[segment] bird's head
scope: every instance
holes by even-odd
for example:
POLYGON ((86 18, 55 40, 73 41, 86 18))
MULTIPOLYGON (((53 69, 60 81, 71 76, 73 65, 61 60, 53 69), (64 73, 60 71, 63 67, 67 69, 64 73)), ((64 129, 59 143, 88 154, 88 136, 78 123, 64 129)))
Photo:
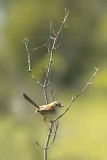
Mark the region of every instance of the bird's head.
POLYGON ((56 108, 64 107, 62 103, 59 101, 54 101, 56 102, 52 102, 53 107, 56 108))

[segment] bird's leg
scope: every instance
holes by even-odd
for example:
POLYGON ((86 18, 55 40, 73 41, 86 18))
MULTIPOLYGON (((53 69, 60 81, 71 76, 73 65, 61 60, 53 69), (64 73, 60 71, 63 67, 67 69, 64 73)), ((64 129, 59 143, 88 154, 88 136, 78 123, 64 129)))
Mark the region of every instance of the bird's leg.
POLYGON ((44 117, 44 122, 45 122, 50 132, 52 132, 52 130, 49 126, 45 118, 44 117))

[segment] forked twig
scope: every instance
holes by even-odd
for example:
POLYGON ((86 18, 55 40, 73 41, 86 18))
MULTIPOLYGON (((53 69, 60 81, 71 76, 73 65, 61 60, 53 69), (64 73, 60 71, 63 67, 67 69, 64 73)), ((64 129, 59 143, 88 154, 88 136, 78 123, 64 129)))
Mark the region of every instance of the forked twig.
POLYGON ((36 78, 32 73, 31 70, 31 57, 28 47, 29 39, 27 38, 23 40, 24 43, 26 48, 28 60, 28 71, 31 75, 33 79, 34 79, 36 83, 40 85, 42 88, 43 86, 36 78))

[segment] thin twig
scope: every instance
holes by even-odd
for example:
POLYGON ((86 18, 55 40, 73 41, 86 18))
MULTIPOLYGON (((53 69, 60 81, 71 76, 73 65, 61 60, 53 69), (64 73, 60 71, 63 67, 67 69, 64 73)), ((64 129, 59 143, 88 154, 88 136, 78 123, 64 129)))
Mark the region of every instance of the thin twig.
POLYGON ((46 104, 48 104, 48 100, 47 89, 46 91, 47 87, 45 86, 43 86, 44 95, 46 104))
POLYGON ((92 77, 85 87, 74 97, 72 95, 72 99, 69 105, 65 111, 59 116, 58 115, 58 119, 57 117, 54 121, 58 120, 60 118, 67 112, 74 101, 87 89, 93 82, 93 80, 99 70, 99 69, 95 67, 95 71, 96 70, 92 77))
POLYGON ((24 39, 23 41, 25 44, 26 49, 28 58, 28 71, 31 72, 31 64, 29 63, 31 63, 29 50, 28 48, 28 44, 29 40, 28 38, 24 39))
MULTIPOLYGON (((53 144, 56 138, 57 130, 59 126, 59 122, 56 123, 58 124, 55 124, 55 128, 56 127, 53 133, 54 133, 54 136, 52 141, 50 145, 47 149, 49 149, 53 144)), ((55 122, 53 122, 53 126, 54 124, 55 122)))
POLYGON ((43 86, 35 77, 32 73, 31 70, 31 61, 30 57, 31 57, 28 47, 28 45, 29 39, 27 38, 23 40, 24 43, 26 48, 28 60, 28 71, 31 75, 33 79, 34 79, 36 83, 40 85, 42 88, 43 86))
MULTIPOLYGON (((48 46, 47 43, 44 44, 36 48, 31 49, 30 51, 34 52, 35 51, 43 47, 47 47, 48 46)), ((49 43, 49 42, 48 41, 48 43, 49 43)))
POLYGON ((40 148, 44 150, 44 149, 36 140, 36 143, 40 148))

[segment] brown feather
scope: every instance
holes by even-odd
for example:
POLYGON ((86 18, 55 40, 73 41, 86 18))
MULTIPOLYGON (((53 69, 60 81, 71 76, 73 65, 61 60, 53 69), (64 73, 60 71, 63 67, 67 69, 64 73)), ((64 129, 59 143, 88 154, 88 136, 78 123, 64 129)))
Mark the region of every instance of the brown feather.
POLYGON ((35 107, 39 109, 39 106, 34 102, 24 93, 23 92, 23 97, 29 102, 35 106, 35 107))
POLYGON ((55 110, 51 105, 51 107, 48 105, 42 105, 44 106, 40 106, 37 112, 43 113, 47 113, 47 114, 51 112, 51 113, 55 111, 55 110))

